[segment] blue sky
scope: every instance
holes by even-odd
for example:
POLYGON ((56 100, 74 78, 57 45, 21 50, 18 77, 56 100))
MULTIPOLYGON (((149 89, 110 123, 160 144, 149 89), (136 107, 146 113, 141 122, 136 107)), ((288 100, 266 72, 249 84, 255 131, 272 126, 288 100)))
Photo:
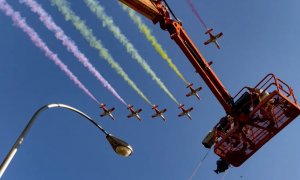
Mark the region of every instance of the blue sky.
MULTIPOLYGON (((1 92, 0 97, 1 121, 0 132, 0 156, 2 160, 34 112, 44 104, 60 102, 73 106, 88 114, 113 134, 125 140, 133 146, 134 154, 128 158, 119 157, 112 150, 101 133, 79 116, 66 110, 54 109, 43 113, 33 127, 4 175, 2 179, 73 179, 110 179, 115 180, 124 179, 163 180, 188 179, 206 151, 201 142, 204 136, 225 113, 223 109, 175 43, 169 38, 169 34, 147 20, 143 18, 164 48, 188 81, 204 87, 200 94, 202 101, 185 97, 187 90, 182 82, 155 51, 126 14, 115 1, 98 1, 106 8, 106 12, 111 16, 177 99, 188 106, 193 106, 192 122, 185 118, 176 118, 179 111, 176 105, 126 52, 124 48, 81 1, 72 2, 71 6, 93 31, 123 68, 152 102, 168 109, 166 114, 167 122, 151 118, 152 110, 110 67, 98 54, 96 50, 92 49, 70 22, 66 22, 63 17, 49 1, 39 1, 52 17, 76 43, 94 65, 127 102, 143 109, 141 122, 126 118, 128 112, 125 106, 109 93, 61 44, 54 36, 25 5, 21 5, 17 0, 12 0, 8 2, 27 19, 28 24, 32 26, 53 51, 57 54, 100 101, 116 108, 115 116, 117 120, 112 122, 109 118, 100 119, 98 106, 69 80, 39 49, 35 47, 26 35, 12 23, 11 19, 0 13, 0 50, 1 54, 0 71, 1 92)), ((298 43, 300 36, 300 13, 298 9, 300 2, 296 0, 236 1, 218 1, 206 0, 193 2, 209 27, 213 27, 215 32, 223 31, 224 35, 220 40, 221 50, 216 49, 213 45, 206 46, 202 44, 208 37, 204 35, 205 30, 193 15, 185 1, 168 2, 178 17, 182 21, 187 32, 206 59, 214 61, 213 68, 231 94, 235 95, 244 85, 255 86, 267 73, 272 72, 293 87, 296 96, 300 96, 299 70, 300 49, 298 43)), ((300 129, 299 118, 294 121, 240 167, 231 169, 225 179, 236 180, 236 179, 263 180, 300 179, 299 163, 300 159, 298 139, 300 129)), ((193 179, 220 179, 222 175, 216 175, 213 171, 217 157, 211 152, 193 179)))

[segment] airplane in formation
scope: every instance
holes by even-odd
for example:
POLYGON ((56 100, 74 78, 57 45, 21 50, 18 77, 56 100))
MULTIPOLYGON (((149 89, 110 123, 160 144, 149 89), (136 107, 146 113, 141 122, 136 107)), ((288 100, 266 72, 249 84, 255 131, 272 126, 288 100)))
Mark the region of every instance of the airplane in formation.
POLYGON ((205 34, 209 34, 210 38, 210 39, 205 42, 204 41, 204 45, 207 45, 211 43, 212 42, 215 44, 218 49, 220 49, 220 45, 218 44, 217 39, 219 39, 223 34, 222 32, 216 35, 213 35, 212 33, 213 29, 211 28, 212 29, 208 29, 205 33, 205 34))
POLYGON ((133 108, 133 107, 134 106, 129 104, 127 108, 127 109, 131 110, 129 111, 132 113, 127 116, 128 118, 135 117, 140 121, 141 121, 141 118, 138 113, 139 113, 143 110, 141 109, 139 109, 135 111, 133 108))
POLYGON ((157 105, 153 105, 152 108, 155 112, 157 114, 152 115, 152 119, 153 118, 160 116, 164 121, 166 121, 165 116, 164 118, 163 113, 167 111, 167 109, 158 110, 158 106, 157 105))
POLYGON ((189 97, 193 95, 198 99, 200 100, 200 98, 198 94, 199 91, 202 90, 202 87, 199 87, 195 89, 191 86, 193 86, 193 83, 189 83, 187 86, 188 89, 189 87, 190 91, 187 95, 186 93, 186 96, 189 97))
POLYGON ((112 114, 112 112, 116 109, 114 107, 110 109, 108 109, 104 106, 106 106, 106 104, 102 103, 101 102, 100 107, 103 111, 103 113, 99 115, 102 117, 107 116, 108 115, 112 120, 116 120, 115 119, 112 114))
POLYGON ((193 107, 189 108, 190 109, 185 109, 184 106, 184 104, 180 104, 178 108, 182 110, 182 112, 177 116, 180 117, 181 117, 185 115, 186 116, 191 120, 192 120, 192 118, 189 113, 190 112, 193 110, 193 107))

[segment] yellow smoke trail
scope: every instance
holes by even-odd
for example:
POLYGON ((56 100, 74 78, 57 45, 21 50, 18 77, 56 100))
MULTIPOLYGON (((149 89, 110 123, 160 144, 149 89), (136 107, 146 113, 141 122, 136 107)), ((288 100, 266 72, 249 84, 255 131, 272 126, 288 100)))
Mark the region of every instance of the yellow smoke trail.
POLYGON ((128 39, 121 31, 119 27, 114 23, 113 19, 106 14, 104 8, 95 0, 83 0, 90 9, 97 17, 98 19, 102 21, 103 26, 108 28, 117 40, 125 47, 127 52, 131 55, 133 59, 137 61, 143 68, 152 78, 159 86, 174 102, 178 104, 178 102, 175 98, 160 79, 158 78, 156 74, 151 68, 148 64, 141 56, 133 45, 128 39))
POLYGON ((160 55, 164 60, 166 60, 169 66, 187 85, 188 83, 182 74, 178 69, 166 52, 161 46, 158 42, 156 38, 151 34, 151 31, 149 27, 144 23, 143 22, 140 16, 133 10, 125 5, 121 3, 119 3, 122 7, 122 9, 128 13, 131 19, 138 27, 140 31, 141 32, 145 35, 146 39, 151 42, 151 43, 154 48, 160 55))
POLYGON ((99 40, 93 35, 92 30, 87 27, 84 21, 83 21, 77 16, 75 14, 69 7, 69 4, 64 0, 52 0, 52 2, 64 16, 66 21, 71 21, 76 28, 89 43, 91 47, 95 48, 99 51, 99 55, 109 63, 114 70, 134 89, 148 104, 153 105, 137 86, 129 77, 119 64, 117 63, 106 48, 104 48, 100 40, 99 40))

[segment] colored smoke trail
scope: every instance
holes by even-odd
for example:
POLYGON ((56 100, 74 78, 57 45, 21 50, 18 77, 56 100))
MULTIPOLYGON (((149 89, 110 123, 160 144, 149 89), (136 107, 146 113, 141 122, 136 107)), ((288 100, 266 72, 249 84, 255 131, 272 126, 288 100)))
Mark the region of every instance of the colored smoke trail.
POLYGON ((91 47, 95 48, 99 51, 99 55, 109 63, 114 70, 134 89, 147 103, 151 105, 152 104, 148 99, 137 86, 129 77, 119 64, 116 62, 110 54, 108 50, 102 45, 101 41, 96 38, 93 33, 91 29, 89 29, 83 21, 77 16, 75 14, 69 7, 68 3, 66 1, 56 0, 52 0, 52 3, 57 6, 58 10, 63 14, 66 20, 67 21, 71 21, 76 28, 89 43, 91 47))
POLYGON ((128 13, 132 21, 136 24, 140 31, 141 32, 145 35, 146 39, 151 42, 151 43, 154 48, 160 55, 164 60, 166 60, 169 66, 187 85, 188 83, 182 74, 178 69, 174 63, 173 64, 172 60, 158 42, 156 38, 152 35, 150 28, 144 23, 139 15, 133 10, 125 5, 121 3, 119 3, 122 7, 122 9, 128 13))
POLYGON ((13 8, 4 0, 0 0, 0 10, 2 10, 7 16, 11 17, 11 18, 15 25, 25 32, 30 38, 33 43, 44 52, 46 56, 56 64, 73 82, 89 96, 98 104, 100 103, 97 100, 91 93, 78 79, 68 68, 58 57, 57 54, 53 53, 47 46, 45 43, 34 30, 33 28, 32 28, 28 25, 23 17, 21 17, 20 13, 13 10, 13 8))
MULTIPOLYGON (((179 104, 177 100, 175 98, 160 79, 158 78, 156 74, 151 68, 148 64, 141 56, 133 45, 128 39, 122 32, 118 26, 114 23, 113 19, 106 14, 104 9, 97 1, 93 0, 83 0, 86 4, 95 15, 96 15, 98 19, 102 21, 104 27, 107 27, 118 41, 126 48, 127 53, 129 53, 133 59, 135 59, 142 67, 152 78, 158 85, 175 103, 179 104)), ((59 0, 62 1, 66 1, 64 0, 59 0)))
POLYGON ((30 7, 31 11, 38 14, 40 19, 47 28, 51 31, 55 33, 55 37, 59 40, 61 40, 63 45, 68 49, 68 51, 72 52, 74 56, 78 59, 78 61, 82 63, 84 67, 85 67, 96 77, 98 81, 100 81, 103 85, 105 87, 117 98, 124 104, 127 105, 126 103, 115 90, 101 74, 96 69, 90 62, 86 56, 80 51, 74 41, 71 40, 64 32, 53 20, 51 16, 44 10, 40 4, 39 4, 34 0, 20 0, 21 3, 25 3, 26 5, 30 7))
POLYGON ((192 0, 187 0, 187 2, 189 5, 191 9, 194 14, 202 24, 207 31, 208 29, 208 28, 198 12, 192 2, 192 0))

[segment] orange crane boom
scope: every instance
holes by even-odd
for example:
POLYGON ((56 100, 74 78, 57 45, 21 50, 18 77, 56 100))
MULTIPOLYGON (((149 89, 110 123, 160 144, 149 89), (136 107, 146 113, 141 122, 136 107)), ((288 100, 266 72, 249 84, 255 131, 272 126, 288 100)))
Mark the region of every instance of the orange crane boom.
POLYGON ((258 150, 291 122, 297 118, 300 113, 300 109, 293 92, 292 88, 273 74, 269 74, 254 87, 245 87, 233 97, 229 94, 225 87, 211 68, 209 64, 191 40, 182 26, 182 23, 178 20, 165 0, 118 0, 142 14, 149 19, 153 21, 154 24, 159 23, 161 28, 168 31, 171 37, 178 45, 207 85, 223 107, 226 113, 204 139, 202 143, 207 148, 211 148, 214 144, 214 151, 221 159, 234 166, 240 166, 258 150), (169 13, 171 13, 175 19, 172 19, 169 13))

